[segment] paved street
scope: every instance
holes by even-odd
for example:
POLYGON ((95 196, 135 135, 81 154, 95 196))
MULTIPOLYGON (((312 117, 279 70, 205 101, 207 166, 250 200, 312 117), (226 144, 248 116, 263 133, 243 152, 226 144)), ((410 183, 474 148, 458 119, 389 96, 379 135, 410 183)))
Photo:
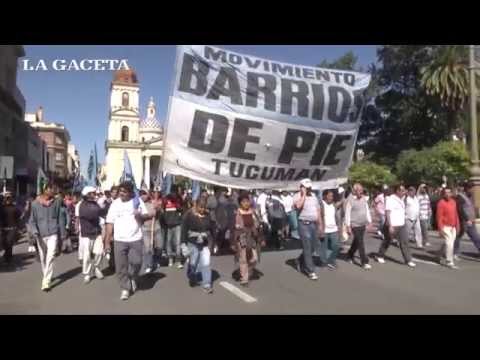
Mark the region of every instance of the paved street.
MULTIPOLYGON (((40 291, 40 266, 31 255, 26 253, 26 245, 24 241, 15 248, 18 270, 9 273, 2 267, 0 271, 0 314, 7 314, 479 314, 480 286, 478 279, 480 272, 480 260, 475 257, 476 250, 468 239, 462 242, 463 259, 458 262, 460 270, 451 270, 437 264, 433 252, 440 247, 439 238, 433 238, 430 253, 413 250, 417 263, 417 269, 411 269, 394 261, 401 261, 399 248, 392 247, 387 255, 393 259, 382 265, 372 261, 373 270, 367 271, 339 259, 339 269, 333 272, 323 268, 319 270, 319 281, 313 282, 294 270, 289 264, 300 252, 296 249, 263 253, 259 269, 265 276, 251 282, 249 289, 242 288, 232 279, 233 256, 213 257, 215 294, 205 295, 200 288, 189 288, 184 270, 162 267, 154 273, 144 277, 139 291, 126 302, 119 300, 120 291, 115 275, 109 275, 103 280, 93 280, 89 285, 84 285, 76 253, 62 256, 56 260, 54 287, 50 293, 40 291)), ((377 251, 379 244, 379 239, 369 237, 366 242, 368 252, 377 251)), ((298 242, 291 240, 290 247, 298 246, 298 242)))

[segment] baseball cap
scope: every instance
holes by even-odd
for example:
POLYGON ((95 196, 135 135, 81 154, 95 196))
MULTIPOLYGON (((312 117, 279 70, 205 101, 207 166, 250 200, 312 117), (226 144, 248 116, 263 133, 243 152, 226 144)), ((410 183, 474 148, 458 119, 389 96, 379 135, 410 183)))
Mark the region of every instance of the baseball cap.
POLYGON ((305 187, 308 188, 312 188, 313 186, 312 182, 311 180, 307 178, 308 179, 304 179, 300 181, 300 185, 305 187))
POLYGON ((96 193, 96 188, 92 186, 85 186, 82 190, 82 196, 86 196, 88 194, 94 192, 92 193, 96 193))

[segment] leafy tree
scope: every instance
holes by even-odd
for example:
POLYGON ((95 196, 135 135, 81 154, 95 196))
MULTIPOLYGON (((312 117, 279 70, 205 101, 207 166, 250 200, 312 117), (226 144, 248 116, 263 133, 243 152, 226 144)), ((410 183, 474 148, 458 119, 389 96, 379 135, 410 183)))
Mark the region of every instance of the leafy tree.
POLYGON ((440 46, 435 52, 434 60, 429 64, 421 69, 421 84, 429 95, 439 98, 442 106, 447 111, 447 124, 449 132, 452 133, 461 125, 461 115, 464 110, 468 99, 469 91, 468 50, 465 45, 440 46))
POLYGON ((440 141, 450 139, 450 132, 447 119, 447 111, 442 105, 439 98, 428 95, 421 82, 422 69, 432 63, 441 46, 413 45, 384 45, 377 49, 378 60, 381 65, 377 70, 375 80, 380 88, 385 90, 375 98, 377 117, 382 118, 381 125, 374 137, 365 147, 365 152, 373 161, 381 161, 390 165, 394 164, 399 154, 404 150, 413 149, 419 150, 425 147, 431 147, 440 141))
POLYGON ((429 183, 433 185, 440 185, 442 182, 442 177, 446 176, 450 183, 467 179, 469 175, 469 156, 464 144, 457 141, 450 141, 448 142, 441 142, 430 148, 426 148, 420 151, 410 150, 402 152, 396 164, 396 173, 398 178, 409 184, 419 184, 423 182, 429 183))
POLYGON ((385 166, 376 164, 368 161, 360 161, 355 163, 350 167, 349 172, 349 182, 353 183, 357 182, 361 183, 364 187, 368 189, 372 189, 380 186, 384 184, 390 184, 395 183, 396 179, 395 175, 391 172, 389 168, 385 166))
POLYGON ((332 61, 322 60, 318 67, 324 68, 344 70, 359 71, 357 67, 358 57, 351 51, 349 51, 337 59, 332 61))

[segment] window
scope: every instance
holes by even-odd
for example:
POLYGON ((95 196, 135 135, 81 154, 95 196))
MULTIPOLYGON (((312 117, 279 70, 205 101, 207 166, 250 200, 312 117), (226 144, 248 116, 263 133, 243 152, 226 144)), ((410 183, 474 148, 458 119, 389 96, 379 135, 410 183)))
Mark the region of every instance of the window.
POLYGON ((123 92, 125 93, 122 93, 122 106, 124 107, 128 107, 129 105, 129 94, 127 92, 123 92))
POLYGON ((58 152, 55 155, 56 162, 57 161, 63 161, 64 158, 62 153, 58 152))
POLYGON ((129 128, 127 126, 123 126, 121 130, 121 141, 127 142, 128 140, 129 142, 129 128))
POLYGON ((55 143, 59 145, 63 145, 63 141, 62 140, 59 136, 55 136, 55 143))

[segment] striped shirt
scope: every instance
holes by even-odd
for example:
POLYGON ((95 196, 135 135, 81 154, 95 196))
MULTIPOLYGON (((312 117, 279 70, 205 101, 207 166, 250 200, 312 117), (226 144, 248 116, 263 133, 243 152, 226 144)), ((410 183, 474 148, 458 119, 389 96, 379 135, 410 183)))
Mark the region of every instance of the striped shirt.
POLYGON ((420 220, 429 220, 431 216, 432 213, 430 200, 428 195, 426 194, 420 194, 419 193, 418 198, 420 205, 420 220))

